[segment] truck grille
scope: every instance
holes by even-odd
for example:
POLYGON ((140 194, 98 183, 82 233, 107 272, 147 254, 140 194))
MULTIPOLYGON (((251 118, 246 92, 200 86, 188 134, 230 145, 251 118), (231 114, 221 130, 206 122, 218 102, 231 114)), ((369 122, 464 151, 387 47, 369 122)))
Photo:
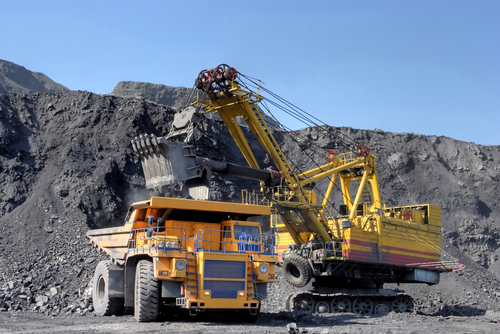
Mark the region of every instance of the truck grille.
POLYGON ((232 299, 236 299, 238 291, 245 291, 245 281, 224 281, 208 280, 204 280, 204 290, 211 290, 211 298, 219 298, 232 299))
POLYGON ((246 262, 236 261, 225 261, 209 260, 205 260, 204 278, 227 279, 246 279, 246 262))

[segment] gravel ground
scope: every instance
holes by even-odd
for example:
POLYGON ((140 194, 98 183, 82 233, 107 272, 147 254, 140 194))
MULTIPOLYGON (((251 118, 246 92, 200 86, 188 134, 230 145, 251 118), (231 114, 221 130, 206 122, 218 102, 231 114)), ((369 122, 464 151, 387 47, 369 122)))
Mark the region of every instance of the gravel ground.
POLYGON ((250 324, 231 323, 224 319, 166 319, 153 323, 136 323, 132 316, 110 317, 105 318, 93 316, 82 317, 74 316, 61 316, 45 317, 39 314, 27 312, 0 313, 0 333, 106 333, 198 333, 203 334, 220 333, 294 333, 293 328, 297 329, 295 333, 323 334, 332 333, 381 333, 385 334, 408 333, 498 333, 500 329, 500 323, 491 321, 483 316, 473 317, 450 317, 416 315, 391 313, 382 317, 369 317, 351 314, 323 316, 286 313, 262 313, 260 318, 256 323, 250 324))

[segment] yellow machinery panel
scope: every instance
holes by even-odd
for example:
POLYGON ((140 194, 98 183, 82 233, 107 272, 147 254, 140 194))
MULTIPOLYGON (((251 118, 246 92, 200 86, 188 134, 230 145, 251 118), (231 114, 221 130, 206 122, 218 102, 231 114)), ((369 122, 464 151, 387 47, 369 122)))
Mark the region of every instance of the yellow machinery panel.
MULTIPOLYGON (((434 205, 425 204, 421 205, 386 208, 383 215, 358 216, 352 222, 353 226, 349 228, 342 228, 342 224, 345 219, 339 218, 329 220, 329 226, 332 234, 342 242, 342 259, 352 261, 368 263, 378 263, 392 265, 442 269, 441 260, 440 208, 434 205)), ((274 226, 279 236, 277 247, 280 261, 283 261, 282 254, 287 251, 289 245, 293 244, 293 240, 280 219, 274 218, 274 226)))

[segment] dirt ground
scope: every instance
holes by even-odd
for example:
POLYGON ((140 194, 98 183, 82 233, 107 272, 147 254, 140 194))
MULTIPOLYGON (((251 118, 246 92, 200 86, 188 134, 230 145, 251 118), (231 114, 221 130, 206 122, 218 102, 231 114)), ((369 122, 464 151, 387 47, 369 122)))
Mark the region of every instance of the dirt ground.
POLYGON ((483 316, 473 317, 447 317, 389 313, 382 317, 370 317, 352 314, 343 314, 323 316, 313 315, 298 316, 291 313, 262 313, 258 321, 252 324, 229 322, 225 319, 200 319, 201 321, 190 319, 167 320, 151 323, 137 323, 132 316, 108 317, 86 316, 45 316, 30 312, 8 312, 0 314, 0 333, 135 333, 201 333, 205 334, 214 333, 289 333, 287 325, 294 323, 298 326, 298 333, 385 333, 500 333, 500 324, 487 321, 483 316))

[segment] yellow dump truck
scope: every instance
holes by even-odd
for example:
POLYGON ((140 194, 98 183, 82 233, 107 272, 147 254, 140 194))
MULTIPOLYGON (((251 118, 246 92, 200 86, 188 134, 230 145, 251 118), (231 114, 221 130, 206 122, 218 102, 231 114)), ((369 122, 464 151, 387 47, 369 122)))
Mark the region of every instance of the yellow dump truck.
POLYGON ((232 311, 249 321, 256 320, 260 307, 260 299, 266 296, 267 284, 275 280, 274 264, 278 261, 273 236, 264 236, 261 232, 260 223, 251 221, 254 216, 270 215, 270 207, 263 206, 161 197, 152 197, 148 200, 134 203, 130 207, 124 226, 92 230, 88 231, 87 236, 94 245, 109 255, 110 260, 100 262, 96 268, 93 280, 93 304, 96 315, 114 315, 122 313, 124 308, 133 309, 136 321, 154 321, 162 310, 166 312, 183 309, 193 315, 206 311, 232 311))

